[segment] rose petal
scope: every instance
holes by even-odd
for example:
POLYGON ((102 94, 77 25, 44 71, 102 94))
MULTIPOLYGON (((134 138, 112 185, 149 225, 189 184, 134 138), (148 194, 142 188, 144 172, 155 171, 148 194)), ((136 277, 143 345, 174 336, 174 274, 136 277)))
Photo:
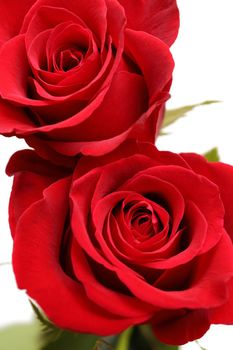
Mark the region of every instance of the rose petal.
POLYGON ((153 305, 167 309, 172 309, 187 308, 191 309, 216 307, 225 303, 228 297, 227 292, 227 287, 226 283, 232 275, 233 269, 233 262, 232 260, 233 248, 228 236, 224 234, 218 244, 208 253, 201 255, 198 259, 198 264, 192 272, 195 275, 192 275, 192 283, 188 289, 176 291, 163 291, 152 286, 127 271, 121 272, 122 271, 117 272, 118 276, 135 296, 153 305), (222 259, 222 254, 224 254, 224 259, 222 259))
POLYGON ((148 87, 149 95, 151 103, 158 100, 158 96, 163 90, 171 79, 172 72, 174 67, 174 62, 171 54, 167 45, 165 44, 157 38, 153 37, 154 36, 141 32, 137 32, 126 28, 125 39, 125 43, 126 53, 128 53, 130 57, 132 57, 134 62, 136 62, 143 75, 148 87))
POLYGON ((6 170, 7 176, 11 176, 19 172, 30 172, 44 176, 54 177, 54 180, 65 175, 69 173, 73 167, 73 163, 68 163, 62 166, 61 165, 57 166, 54 164, 46 160, 39 157, 35 151, 31 150, 24 150, 16 152, 12 155, 7 165, 6 170))
MULTIPOLYGON (((53 29, 60 24, 66 23, 65 22, 82 24, 84 27, 85 25, 82 19, 77 15, 65 7, 64 8, 51 6, 47 6, 45 5, 38 8, 34 15, 31 19, 25 35, 25 43, 28 50, 32 42, 37 35, 49 29, 53 29)), ((32 11, 33 7, 31 10, 32 11)))
POLYGON ((157 167, 151 167, 143 171, 139 172, 127 182, 121 186, 120 190, 136 191, 134 192, 140 193, 149 198, 153 201, 161 203, 166 209, 169 213, 172 219, 171 236, 176 234, 177 231, 184 214, 185 204, 183 194, 178 188, 168 181, 162 177, 156 175, 157 171, 157 167))
POLYGON ((0 31, 0 46, 6 41, 15 36, 19 33, 22 24, 25 16, 28 11, 33 4, 34 4, 36 0, 25 0, 21 2, 16 0, 10 0, 8 1, 1 1, 0 6, 0 24, 1 22, 0 31))
POLYGON ((80 142, 94 140, 98 141, 116 136, 127 130, 141 115, 147 109, 147 99, 146 88, 143 80, 140 76, 126 72, 118 72, 114 77, 110 87, 100 107, 86 121, 75 128, 75 133, 80 142))
POLYGON ((208 162, 201 156, 196 154, 188 153, 182 153, 181 155, 194 171, 206 177, 207 178, 219 187, 220 195, 224 205, 225 212, 224 221, 224 225, 228 233, 233 241, 233 217, 232 213, 233 201, 233 193, 232 189, 233 177, 233 170, 232 166, 223 163, 217 162, 208 162))
POLYGON ((11 104, 0 98, 0 132, 6 136, 10 136, 12 135, 19 134, 17 135, 24 134, 29 128, 33 128, 33 124, 29 117, 29 115, 23 110, 11 104))
POLYGON ((182 345, 194 340, 201 338, 204 334, 210 327, 210 323, 207 311, 203 309, 191 310, 186 309, 173 312, 175 311, 162 311, 156 319, 152 320, 152 327, 154 331, 156 337, 166 344, 177 345, 182 345), (160 317, 162 321, 159 320, 160 317))
POLYGON ((139 31, 144 31, 149 33, 157 37, 162 40, 170 46, 175 40, 178 33, 179 23, 179 13, 176 2, 175 0, 141 0, 136 2, 132 0, 117 0, 121 3, 125 10, 127 19, 127 26, 132 29, 139 31))
POLYGON ((175 166, 160 166, 149 169, 146 174, 156 176, 174 185, 182 194, 185 199, 193 201, 204 215, 208 223, 208 232, 205 244, 202 251, 203 253, 210 249, 217 244, 222 235, 223 228, 224 208, 220 197, 219 188, 205 177, 197 174, 190 170, 175 166), (196 191, 192 191, 194 187, 196 191))
MULTIPOLYGON (((111 270, 107 277, 107 270, 106 273, 106 281, 99 282, 88 264, 87 260, 82 250, 76 242, 72 245, 72 258, 74 271, 77 277, 82 284, 88 296, 91 300, 99 305, 108 311, 109 309, 114 314, 120 317, 133 318, 139 319, 140 318, 146 320, 154 313, 150 306, 140 301, 133 298, 129 295, 124 295, 123 292, 119 294, 119 292, 109 288, 105 287, 104 283, 109 284, 111 276, 113 280, 117 277, 111 270)), ((120 288, 119 284, 117 288, 120 288)))
POLYGON ((75 1, 71 0, 38 0, 31 8, 25 17, 24 22, 22 29, 22 32, 26 32, 31 21, 34 16, 42 6, 50 6, 56 8, 64 8, 75 15, 81 18, 96 36, 100 43, 105 40, 106 28, 106 17, 107 11, 106 4, 104 0, 92 0, 88 1, 88 3, 84 0, 75 1))
POLYGON ((25 46, 25 39, 23 35, 20 35, 13 38, 7 42, 1 47, 0 54, 0 74, 1 78, 0 91, 1 97, 9 99, 15 101, 23 101, 26 105, 27 97, 27 78, 30 73, 30 67, 28 63, 25 46))
POLYGON ((209 313, 210 315, 210 317, 211 323, 218 324, 223 324, 232 325, 233 321, 233 280, 231 279, 228 284, 228 301, 221 306, 215 309, 211 309, 209 313))
POLYGON ((12 235, 14 236, 17 224, 23 212, 29 208, 31 204, 37 201, 43 197, 43 192, 48 186, 62 177, 66 177, 70 171, 66 168, 60 166, 56 166, 47 161, 42 159, 32 150, 23 150, 15 153, 10 159, 7 166, 6 171, 8 175, 14 175, 14 179, 12 189, 9 206, 9 222, 12 235))
POLYGON ((187 226, 180 234, 177 232, 173 239, 170 240, 167 245, 165 244, 162 249, 158 250, 154 255, 154 261, 145 263, 145 265, 152 268, 156 269, 167 269, 168 277, 164 276, 163 275, 163 279, 172 281, 172 279, 169 279, 169 269, 172 269, 179 265, 187 263, 203 252, 203 248, 205 241, 208 228, 208 224, 204 216, 198 208, 194 203, 190 201, 186 201, 185 212, 184 216, 187 226), (175 246, 177 252, 171 251, 172 246, 175 246), (179 239, 176 238, 178 235, 179 239))

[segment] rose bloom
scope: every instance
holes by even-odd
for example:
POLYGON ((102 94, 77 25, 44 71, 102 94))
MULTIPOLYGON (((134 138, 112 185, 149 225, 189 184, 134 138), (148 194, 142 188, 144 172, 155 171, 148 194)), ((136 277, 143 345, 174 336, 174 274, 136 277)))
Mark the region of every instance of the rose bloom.
POLYGON ((194 154, 177 154, 159 151, 150 143, 137 144, 129 142, 113 152, 100 158, 84 157, 80 159, 74 172, 67 168, 48 166, 48 161, 41 159, 31 150, 17 152, 11 159, 7 170, 9 174, 15 174, 10 204, 10 223, 14 242, 13 255, 13 268, 19 288, 25 289, 30 297, 38 303, 50 319, 57 325, 74 331, 108 335, 115 334, 133 325, 150 322, 156 336, 163 342, 171 344, 182 344, 200 337, 207 331, 211 323, 233 323, 232 309, 233 248, 232 244, 233 222, 232 208, 233 198, 233 167, 222 163, 209 163, 201 156, 194 154))
POLYGON ((73 156, 79 153, 97 155, 106 153, 115 148, 127 138, 133 138, 153 142, 163 116, 164 104, 168 97, 174 63, 169 48, 176 37, 179 24, 179 15, 175 0, 62 0, 12 0, 0 2, 0 133, 9 136, 15 135, 22 138, 40 154, 55 161, 62 161, 57 155, 73 156))

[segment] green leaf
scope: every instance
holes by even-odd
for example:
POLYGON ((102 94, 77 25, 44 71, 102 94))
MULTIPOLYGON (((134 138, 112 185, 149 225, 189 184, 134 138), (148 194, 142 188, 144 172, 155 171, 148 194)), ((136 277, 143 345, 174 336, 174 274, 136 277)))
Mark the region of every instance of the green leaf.
POLYGON ((175 346, 162 343, 160 341, 156 340, 154 350, 177 350, 180 348, 177 346, 175 346))
POLYGON ((206 159, 207 160, 210 162, 216 162, 220 160, 220 157, 219 156, 217 147, 214 148, 205 153, 204 156, 206 159))
POLYGON ((21 324, 8 327, 0 330, 0 349, 5 350, 40 350, 40 342, 39 340, 40 328, 36 322, 29 324, 21 324))
POLYGON ((79 334, 66 331, 63 331, 57 339, 51 342, 44 345, 41 349, 42 350, 66 350, 64 349, 71 350, 90 350, 97 349, 97 341, 99 337, 97 336, 86 334, 79 334))
POLYGON ((93 350, 96 346, 99 337, 94 335, 87 334, 83 334, 75 333, 60 329, 50 322, 38 307, 31 301, 30 302, 32 307, 35 313, 37 320, 40 325, 41 330, 40 339, 41 345, 40 350, 65 350, 63 349, 72 350, 93 350))
POLYGON ((207 105, 215 103, 219 103, 219 101, 209 100, 211 101, 205 101, 201 103, 186 106, 175 109, 169 110, 166 111, 165 116, 163 123, 162 128, 163 129, 177 121, 179 119, 185 116, 186 116, 187 113, 191 111, 195 108, 199 106, 207 105))
POLYGON ((39 308, 40 307, 37 307, 29 298, 29 301, 34 312, 37 320, 38 320, 40 324, 41 322, 41 325, 46 326, 50 328, 53 327, 51 328, 56 328, 47 318, 39 308))
POLYGON ((39 325, 40 325, 42 344, 46 345, 57 340, 60 336, 63 331, 64 330, 62 330, 58 328, 50 322, 39 308, 30 300, 29 301, 30 303, 34 312, 39 325))

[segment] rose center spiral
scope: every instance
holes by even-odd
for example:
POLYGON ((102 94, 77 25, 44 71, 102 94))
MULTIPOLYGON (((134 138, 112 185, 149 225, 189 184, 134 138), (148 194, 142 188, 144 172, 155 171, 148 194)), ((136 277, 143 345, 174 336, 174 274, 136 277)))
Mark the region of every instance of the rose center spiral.
POLYGON ((57 65, 59 69, 59 70, 67 72, 68 71, 80 65, 81 62, 83 58, 83 54, 80 51, 72 49, 67 49, 60 52, 57 58, 57 65))
POLYGON ((142 242, 155 235, 160 231, 160 224, 159 219, 150 204, 144 201, 140 201, 131 205, 127 210, 126 219, 128 223, 129 228, 132 230, 135 240, 139 242, 142 242))

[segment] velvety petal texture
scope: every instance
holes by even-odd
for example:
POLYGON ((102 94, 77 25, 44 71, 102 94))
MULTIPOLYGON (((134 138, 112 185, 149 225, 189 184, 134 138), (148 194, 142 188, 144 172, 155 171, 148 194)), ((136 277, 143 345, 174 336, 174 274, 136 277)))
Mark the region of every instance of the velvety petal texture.
POLYGON ((0 133, 6 136, 16 136, 22 138, 43 157, 56 162, 59 156, 74 157, 79 154, 92 155, 103 155, 113 150, 127 139, 153 142, 158 132, 164 112, 164 105, 169 96, 174 63, 168 46, 175 40, 179 25, 179 16, 175 0, 149 1, 85 0, 23 0, 19 3, 15 0, 0 3, 0 133))
POLYGON ((176 38, 178 33, 179 23, 179 14, 176 2, 177 1, 169 0, 117 0, 121 3, 125 10, 128 21, 127 22, 127 26, 135 30, 144 31, 149 33, 159 38, 165 42, 170 46, 174 42, 176 38))
POLYGON ((32 151, 20 151, 10 160, 7 170, 9 174, 14 174, 14 183, 10 203, 10 222, 14 241, 13 264, 18 286, 26 290, 29 296, 38 303, 50 319, 58 326, 76 331, 106 335, 116 334, 130 326, 150 322, 156 336, 162 341, 169 344, 182 344, 200 337, 206 332, 212 322, 232 323, 232 314, 225 315, 226 307, 232 305, 233 254, 232 235, 232 212, 231 207, 233 192, 229 185, 233 180, 233 168, 220 163, 208 163, 204 159, 193 154, 180 155, 169 152, 160 152, 152 144, 127 141, 111 153, 100 157, 84 156, 79 159, 75 168, 71 164, 67 167, 56 165, 48 167, 48 162, 42 159, 32 151))

